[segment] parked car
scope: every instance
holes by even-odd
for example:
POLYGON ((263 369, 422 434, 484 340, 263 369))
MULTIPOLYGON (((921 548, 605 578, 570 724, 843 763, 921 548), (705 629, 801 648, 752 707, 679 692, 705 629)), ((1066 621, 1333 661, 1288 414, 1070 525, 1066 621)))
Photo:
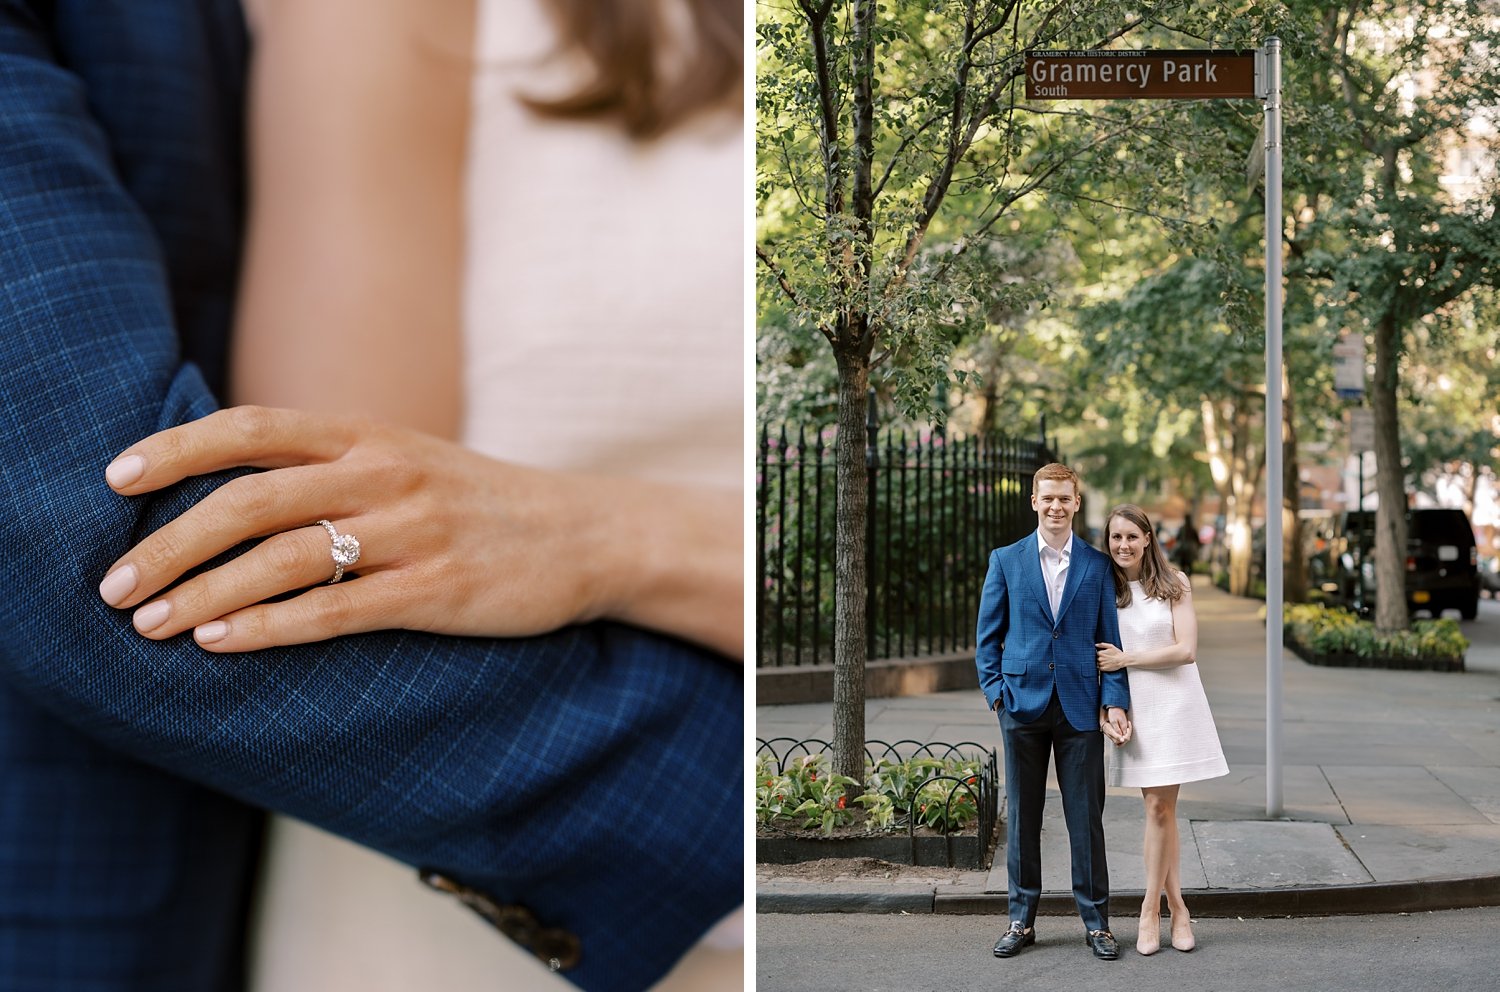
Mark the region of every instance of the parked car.
MULTIPOLYGON (((1481 585, 1477 549, 1470 521, 1462 509, 1427 508, 1407 511, 1408 544, 1405 559, 1405 595, 1409 612, 1426 611, 1437 617, 1444 609, 1456 609, 1466 621, 1476 618, 1481 585)), ((1365 614, 1373 609, 1376 593, 1374 547, 1374 511, 1348 511, 1338 515, 1324 550, 1309 560, 1309 575, 1332 601, 1365 614)))

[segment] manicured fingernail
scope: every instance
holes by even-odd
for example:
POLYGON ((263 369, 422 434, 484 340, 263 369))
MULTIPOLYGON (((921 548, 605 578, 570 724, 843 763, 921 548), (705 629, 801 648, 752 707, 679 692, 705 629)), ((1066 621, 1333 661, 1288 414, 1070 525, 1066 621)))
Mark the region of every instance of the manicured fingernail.
POLYGON ((143 475, 145 467, 145 460, 140 455, 129 455, 117 459, 107 467, 105 473, 108 483, 115 488, 125 487, 135 482, 143 475))
POLYGON ((126 565, 113 571, 106 576, 99 586, 99 593, 102 599, 111 606, 117 606, 125 600, 134 589, 138 581, 136 569, 131 565, 126 565))
POLYGON ((223 639, 229 633, 229 624, 224 621, 216 620, 198 626, 195 630, 195 637, 200 644, 206 644, 216 642, 223 639))
POLYGON ((143 633, 148 632, 160 626, 168 617, 171 611, 170 604, 163 600, 158 600, 140 608, 134 615, 134 624, 137 630, 143 633))

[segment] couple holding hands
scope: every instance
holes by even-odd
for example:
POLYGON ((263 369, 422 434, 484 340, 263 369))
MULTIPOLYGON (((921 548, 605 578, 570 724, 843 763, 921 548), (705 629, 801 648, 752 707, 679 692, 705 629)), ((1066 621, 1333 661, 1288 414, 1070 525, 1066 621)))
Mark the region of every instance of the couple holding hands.
POLYGON ((1183 952, 1196 946, 1180 884, 1176 803, 1180 784, 1225 775, 1228 770, 1195 662, 1197 628, 1188 576, 1169 567, 1144 510, 1129 504, 1113 508, 1105 524, 1108 557, 1073 535, 1073 519, 1080 505, 1081 484, 1074 471, 1054 462, 1035 473, 1031 498, 1039 529, 1013 545, 992 551, 979 610, 976 657, 980 684, 1001 725, 1005 756, 1009 925, 994 947, 996 957, 1011 957, 1035 942, 1034 923, 1041 891, 1040 835, 1050 754, 1054 756, 1071 851, 1073 893, 1093 955, 1106 960, 1118 959, 1118 944, 1109 927, 1107 869, 1102 818, 1106 785, 1141 787, 1145 806, 1145 883, 1137 939, 1137 951, 1148 956, 1160 949, 1160 897, 1165 892, 1171 916, 1171 944, 1183 952), (1104 737, 1113 742, 1106 761, 1104 737))

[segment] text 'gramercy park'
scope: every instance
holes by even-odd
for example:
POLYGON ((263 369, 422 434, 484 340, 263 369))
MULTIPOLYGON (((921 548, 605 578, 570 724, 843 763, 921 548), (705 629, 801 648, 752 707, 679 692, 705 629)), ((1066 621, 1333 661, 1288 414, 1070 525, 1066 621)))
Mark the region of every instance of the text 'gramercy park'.
MULTIPOLYGON (((1074 63, 1069 61, 1057 62, 1037 58, 1030 66, 1031 81, 1039 85, 1051 83, 1098 83, 1131 82, 1143 89, 1148 86, 1154 66, 1149 62, 1125 59, 1074 63)), ((1210 61, 1178 62, 1167 58, 1161 62, 1163 83, 1189 83, 1218 82, 1215 64, 1210 61)))

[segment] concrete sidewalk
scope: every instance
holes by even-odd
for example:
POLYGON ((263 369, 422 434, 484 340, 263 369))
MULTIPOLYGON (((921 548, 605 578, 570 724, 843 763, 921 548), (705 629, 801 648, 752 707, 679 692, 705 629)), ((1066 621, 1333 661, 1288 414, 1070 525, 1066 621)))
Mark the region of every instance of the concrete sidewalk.
MULTIPOLYGON (((1472 642, 1465 674, 1319 668, 1284 654, 1283 817, 1266 816, 1264 627, 1255 604, 1194 583, 1200 629, 1198 660, 1231 771, 1223 778, 1184 785, 1178 805, 1184 890, 1195 916, 1263 916, 1428 909, 1500 904, 1500 602, 1484 601, 1479 619, 1462 627, 1472 642)), ((1005 913, 1007 888, 1002 846, 994 868, 939 883, 762 881, 756 888, 760 912, 890 911, 1005 913)), ((1000 749, 999 728, 977 689, 867 702, 867 740, 976 741, 1000 749)), ((1144 887, 1142 848, 1143 813, 1139 789, 1111 789, 1104 813, 1116 915, 1131 915, 1144 887)), ((1044 914, 1072 914, 1067 836, 1053 779, 1043 827, 1044 914)), ((830 738, 831 706, 823 703, 758 707, 757 737, 830 738)))

